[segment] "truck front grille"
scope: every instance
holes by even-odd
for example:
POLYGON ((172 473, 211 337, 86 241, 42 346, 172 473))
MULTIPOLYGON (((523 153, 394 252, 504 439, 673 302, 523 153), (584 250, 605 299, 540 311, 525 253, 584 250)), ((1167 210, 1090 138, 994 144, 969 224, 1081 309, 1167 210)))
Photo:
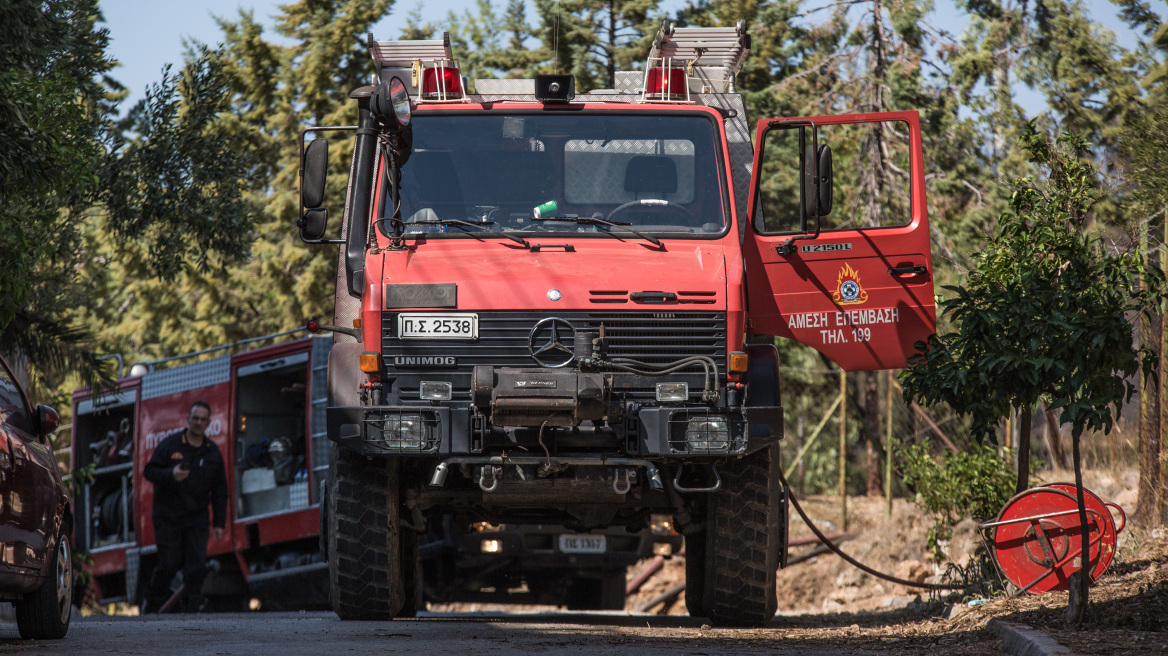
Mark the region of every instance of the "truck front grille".
MULTIPOLYGON (((391 393, 400 402, 417 402, 420 380, 449 380, 453 386, 453 402, 469 402, 472 370, 475 365, 529 368, 540 366, 529 356, 528 337, 535 323, 550 316, 564 318, 578 330, 595 332, 604 324, 610 356, 634 359, 651 364, 665 364, 687 356, 702 355, 711 357, 722 373, 726 356, 726 314, 722 312, 604 312, 570 311, 554 313, 513 311, 479 312, 479 340, 401 340, 396 336, 397 313, 387 312, 383 315, 383 351, 387 375, 393 382, 391 393), (412 362, 430 363, 421 367, 396 367, 394 357, 408 356, 412 362), (456 364, 445 364, 451 356, 456 364)), ((633 400, 653 400, 657 379, 623 375, 618 391, 633 400)), ((691 397, 700 397, 702 377, 700 367, 687 371, 683 379, 690 379, 691 397)))

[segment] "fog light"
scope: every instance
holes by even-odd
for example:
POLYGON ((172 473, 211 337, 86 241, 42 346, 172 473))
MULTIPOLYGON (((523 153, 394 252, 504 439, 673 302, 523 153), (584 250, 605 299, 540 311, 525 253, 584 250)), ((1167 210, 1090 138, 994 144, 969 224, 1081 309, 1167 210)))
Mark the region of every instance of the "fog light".
POLYGON ((482 540, 481 545, 481 553, 501 553, 501 540, 491 539, 489 540, 482 540))
POLYGON ((694 417, 689 419, 686 430, 686 440, 689 447, 692 451, 703 451, 726 450, 729 445, 729 428, 727 418, 711 416, 709 417, 694 417))
POLYGON ((665 402, 686 401, 688 398, 688 384, 683 382, 679 383, 656 383, 656 400, 660 402, 665 402))
POLYGON ((421 400, 442 401, 446 401, 452 399, 452 384, 448 382, 434 381, 421 381, 419 395, 421 400))
POLYGON ((385 445, 391 448, 410 449, 422 449, 425 444, 425 427, 422 415, 393 415, 385 418, 383 430, 383 436, 385 445))

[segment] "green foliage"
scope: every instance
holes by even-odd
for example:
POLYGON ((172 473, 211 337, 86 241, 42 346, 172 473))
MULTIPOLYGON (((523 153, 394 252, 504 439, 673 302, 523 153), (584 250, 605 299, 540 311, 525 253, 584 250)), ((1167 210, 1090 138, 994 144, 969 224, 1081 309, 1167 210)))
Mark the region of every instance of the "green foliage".
POLYGON ((1161 106, 1150 108, 1148 112, 1130 114, 1123 141, 1123 150, 1128 162, 1128 174, 1132 184, 1128 199, 1137 217, 1153 216, 1168 207, 1168 158, 1164 158, 1168 150, 1168 95, 1161 106))
POLYGON ((1065 134, 1054 141, 1030 123, 1023 131, 1022 144, 1034 165, 1046 170, 1047 179, 1021 178, 1014 181, 1011 203, 1013 211, 1002 215, 998 233, 976 257, 976 266, 964 285, 946 287, 954 296, 940 303, 956 330, 932 337, 902 375, 906 399, 929 405, 946 402, 958 413, 970 415, 975 436, 992 434, 995 423, 1014 409, 1035 405, 1043 396, 1049 398, 1077 438, 1085 428, 1109 432, 1113 424, 1112 407, 1119 408, 1137 389, 1131 379, 1146 352, 1134 346, 1128 315, 1151 307, 1159 293, 1140 290, 1141 274, 1152 290, 1161 288, 1162 277, 1145 266, 1142 253, 1113 253, 1086 229, 1091 209, 1102 197, 1095 187, 1096 171, 1083 159, 1089 145, 1082 137, 1065 134))
POLYGON ((126 247, 140 241, 150 242, 152 274, 172 277, 189 266, 202 267, 208 257, 243 255, 248 245, 251 209, 240 201, 240 178, 246 175, 248 154, 215 129, 223 107, 223 74, 212 53, 199 53, 180 79, 167 78, 138 108, 138 118, 127 126, 137 132, 127 147, 113 116, 121 87, 104 75, 113 64, 105 55, 108 33, 95 25, 102 18, 93 0, 14 1, 6 4, 0 34, 0 199, 0 245, 7 270, 0 283, 0 343, 28 359, 37 382, 60 378, 66 371, 82 371, 86 382, 93 382, 113 371, 99 363, 90 347, 91 327, 73 320, 71 309, 93 302, 91 287, 78 273, 97 255, 87 231, 113 235, 115 246, 126 247), (175 83, 184 97, 176 97, 175 83))
POLYGON ((899 465, 906 484, 917 492, 917 503, 934 517, 934 525, 928 530, 928 545, 940 561, 944 559, 938 542, 951 538, 953 525, 967 517, 979 521, 985 521, 995 516, 1014 493, 1015 477, 1011 463, 990 447, 976 446, 965 452, 955 453, 946 451, 939 457, 933 457, 923 445, 912 445, 899 452, 899 465))
POLYGON ((649 50, 649 43, 660 26, 661 18, 656 12, 659 0, 534 0, 541 24, 533 33, 542 41, 543 49, 550 55, 539 68, 541 73, 557 71, 574 75, 577 90, 581 92, 597 88, 614 88, 615 71, 641 69, 649 50))
POLYGON ((253 166, 254 153, 238 147, 234 134, 224 129, 218 116, 229 108, 228 80, 220 60, 224 54, 203 47, 177 78, 165 67, 161 82, 147 90, 146 97, 131 110, 125 126, 135 135, 129 143, 117 136, 111 146, 112 158, 101 174, 99 197, 107 211, 107 221, 120 241, 138 241, 146 245, 150 270, 162 279, 172 279, 189 265, 204 271, 212 254, 229 259, 245 257, 250 247, 252 219, 257 210, 242 194, 253 166))
POLYGON ((73 470, 64 476, 64 481, 70 498, 78 498, 83 492, 85 485, 93 483, 97 466, 96 463, 90 463, 82 467, 73 470))

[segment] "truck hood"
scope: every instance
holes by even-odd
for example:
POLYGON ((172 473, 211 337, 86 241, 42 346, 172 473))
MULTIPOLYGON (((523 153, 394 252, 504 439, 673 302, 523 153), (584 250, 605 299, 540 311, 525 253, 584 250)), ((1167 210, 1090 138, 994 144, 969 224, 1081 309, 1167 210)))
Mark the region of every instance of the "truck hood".
POLYGON ((456 284, 457 310, 560 309, 630 310, 666 306, 690 310, 726 310, 727 304, 726 250, 719 242, 666 242, 666 251, 638 241, 597 240, 574 240, 568 252, 563 244, 544 244, 537 253, 500 240, 449 239, 410 244, 407 251, 382 251, 382 280, 386 285, 423 284, 456 284), (661 292, 675 295, 660 302, 661 295, 646 297, 634 296, 644 292, 661 292))

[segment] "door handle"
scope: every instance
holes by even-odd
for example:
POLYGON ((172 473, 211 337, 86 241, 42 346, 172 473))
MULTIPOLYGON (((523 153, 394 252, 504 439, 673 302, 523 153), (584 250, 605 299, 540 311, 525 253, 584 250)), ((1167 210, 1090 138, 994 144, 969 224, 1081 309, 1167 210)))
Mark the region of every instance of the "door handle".
POLYGON ((891 275, 903 275, 910 274, 915 275, 927 273, 927 267, 924 265, 909 265, 911 266, 893 267, 888 269, 888 273, 891 275))

